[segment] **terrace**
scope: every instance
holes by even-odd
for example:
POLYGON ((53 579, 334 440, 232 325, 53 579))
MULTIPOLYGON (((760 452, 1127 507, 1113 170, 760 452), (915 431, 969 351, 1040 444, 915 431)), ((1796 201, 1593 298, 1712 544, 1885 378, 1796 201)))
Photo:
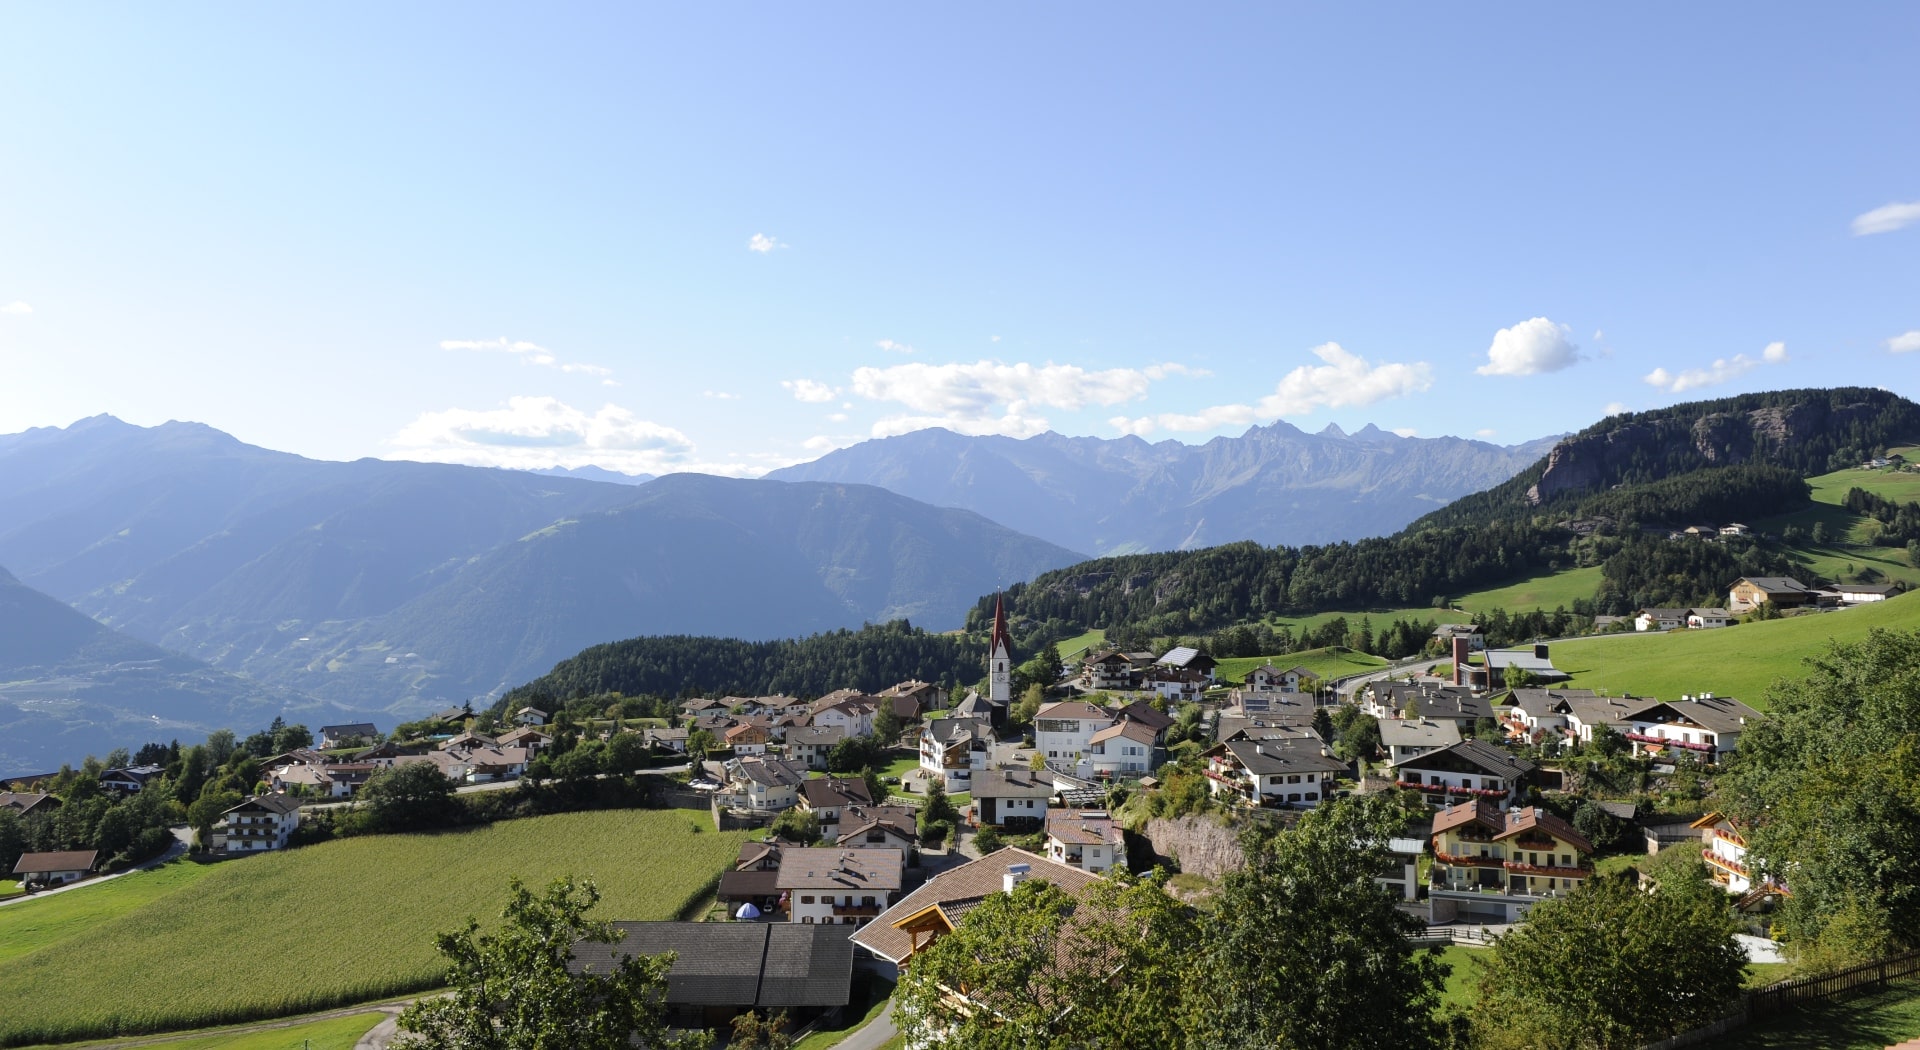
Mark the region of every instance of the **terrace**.
POLYGON ((1711 752, 1717 750, 1715 745, 1708 743, 1694 743, 1674 738, 1663 737, 1635 732, 1628 732, 1623 734, 1628 740, 1640 743, 1661 746, 1671 746, 1701 752, 1711 752))

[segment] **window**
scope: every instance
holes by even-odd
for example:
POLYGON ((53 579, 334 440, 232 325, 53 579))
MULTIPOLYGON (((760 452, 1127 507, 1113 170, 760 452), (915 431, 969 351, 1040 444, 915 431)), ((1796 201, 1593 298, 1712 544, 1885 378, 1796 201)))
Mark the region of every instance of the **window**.
POLYGON ((801 920, 803 924, 813 924, 814 920, 813 916, 803 916, 801 920))
POLYGON ((1562 855, 1562 867, 1570 868, 1574 866, 1572 855, 1562 855))
POLYGON ((846 916, 841 919, 841 923, 844 925, 850 925, 855 924, 856 918, 852 916, 846 916))
POLYGON ((1317 801, 1319 798, 1319 793, 1315 791, 1313 792, 1306 792, 1304 798, 1309 801, 1317 801))
POLYGON ((874 906, 876 903, 876 898, 871 895, 866 895, 862 897, 862 904, 865 906, 874 906))
POLYGON ((1287 779, 1287 783, 1292 784, 1300 783, 1300 775, 1290 775, 1287 779))
POLYGON ((801 897, 801 903, 806 904, 811 904, 815 903, 815 896, 811 895, 806 895, 801 897))
POLYGON ((1419 784, 1422 782, 1420 773, 1411 771, 1404 774, 1406 781, 1412 784, 1419 784))

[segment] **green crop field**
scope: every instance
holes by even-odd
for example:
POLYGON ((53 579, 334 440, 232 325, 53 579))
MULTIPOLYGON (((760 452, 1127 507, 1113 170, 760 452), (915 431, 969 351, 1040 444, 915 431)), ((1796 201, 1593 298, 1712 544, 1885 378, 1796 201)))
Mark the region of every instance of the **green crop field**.
POLYGON ((185 888, 213 871, 213 866, 178 860, 163 866, 33 900, 16 903, 0 909, 0 963, 4 963, 128 913, 185 888))
POLYGON ((1554 643, 1551 655, 1556 666, 1573 676, 1570 686, 1619 694, 1625 692, 1668 699, 1687 693, 1710 692, 1736 697, 1764 711, 1764 690, 1777 679, 1801 677, 1807 672, 1803 660, 1824 650, 1829 642, 1862 640, 1873 627, 1909 630, 1920 628, 1920 594, 1912 593, 1856 608, 1713 629, 1650 634, 1606 635, 1554 643))
MULTIPOLYGON (((512 875, 537 888, 560 874, 593 876, 603 895, 597 918, 671 919, 703 894, 748 837, 743 832, 714 833, 705 811, 623 810, 529 818, 461 832, 357 838, 219 864, 190 883, 138 907, 75 929, 0 965, 8 1005, 0 1013, 0 1045, 9 1046, 199 1027, 298 1014, 435 987, 444 971, 431 942, 436 933, 458 928, 468 916, 495 922, 512 875)), ((31 911, 35 902, 1 909, 31 911)))
POLYGON ((1325 679, 1338 678, 1387 666, 1387 660, 1342 647, 1298 651, 1294 653, 1267 656, 1227 658, 1219 661, 1215 673, 1218 681, 1237 683, 1249 672, 1269 661, 1284 670, 1299 666, 1325 679))

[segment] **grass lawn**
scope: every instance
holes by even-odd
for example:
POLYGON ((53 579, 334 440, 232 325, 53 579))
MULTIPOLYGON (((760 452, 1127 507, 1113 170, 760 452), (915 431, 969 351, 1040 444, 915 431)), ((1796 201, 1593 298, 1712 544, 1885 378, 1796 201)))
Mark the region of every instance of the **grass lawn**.
POLYGON ((1471 614, 1462 611, 1423 606, 1404 608, 1321 612, 1301 617, 1284 617, 1269 621, 1275 626, 1289 626, 1297 636, 1309 630, 1315 630, 1328 621, 1338 617, 1345 617, 1348 621, 1350 629, 1358 629, 1362 617, 1370 617, 1376 631, 1396 620, 1411 620, 1423 623, 1430 620, 1437 624, 1470 622, 1471 614))
POLYGON ((1387 660, 1342 647, 1330 647, 1269 656, 1225 658, 1219 661, 1215 674, 1220 681, 1237 682, 1253 669, 1270 662, 1284 670, 1297 666, 1304 668, 1326 680, 1364 672, 1387 666, 1387 660))
POLYGON ((1878 1050, 1920 1036, 1920 982, 1910 980, 1898 983, 1883 992, 1796 1011, 1757 1023, 1701 1045, 1706 1050, 1878 1050))
POLYGON ((215 866, 178 860, 158 868, 134 873, 110 881, 0 908, 0 965, 127 914, 189 886, 213 872, 215 866))
POLYGON ((21 894, 23 891, 16 880, 0 879, 0 900, 21 894))
POLYGON ((1077 636, 1063 640, 1058 643, 1058 650, 1063 661, 1072 662, 1082 657, 1091 649, 1104 643, 1105 635, 1104 629, 1094 629, 1077 636))
POLYGON ((1856 608, 1708 630, 1598 636, 1555 643, 1553 653, 1555 665, 1573 676, 1569 686, 1663 698, 1706 691, 1732 696, 1765 711, 1764 690, 1777 679, 1802 677, 1806 673, 1805 658, 1824 651, 1829 641, 1857 641, 1876 627, 1903 630, 1920 629, 1920 594, 1912 593, 1856 608))
POLYGON ((1920 501, 1920 472, 1898 472, 1886 470, 1848 469, 1809 479, 1815 500, 1839 504, 1849 489, 1857 487, 1887 499, 1902 503, 1920 501))
POLYGON ((1570 609, 1576 599, 1592 600, 1599 589, 1603 572, 1598 565, 1532 577, 1504 587, 1480 591, 1457 598, 1454 604, 1472 613, 1487 612, 1497 608, 1510 611, 1551 610, 1563 606, 1570 609))
MULTIPOLYGON (((8 988, 8 1006, 0 1014, 0 1046, 183 1029, 293 1015, 433 988, 445 972, 432 944, 434 934, 460 927, 468 916, 495 923, 512 875, 537 888, 564 874, 595 877, 602 895, 597 918, 672 919, 700 897, 748 836, 743 832, 714 833, 704 810, 623 810, 529 818, 459 832, 357 838, 222 863, 161 898, 44 936, 42 945, 0 964, 0 987, 8 988)), ((0 909, 0 922, 21 921, 4 913, 43 907, 37 902, 0 909)))
POLYGON ((1788 978, 1793 974, 1794 964, 1789 962, 1778 963, 1748 963, 1744 987, 1751 989, 1764 988, 1788 978))
MULTIPOLYGON (((212 1033, 157 1044, 165 1050, 352 1050, 358 1040, 383 1019, 385 1014, 375 1011, 250 1033, 212 1033)), ((107 1050, 138 1045, 141 1041, 85 1044, 84 1050, 107 1050)))
POLYGON ((905 773, 918 768, 919 760, 917 753, 913 753, 895 759, 878 771, 882 777, 902 777, 905 773))
POLYGON ((879 1016, 885 1008, 893 989, 892 983, 856 973, 853 1000, 840 1025, 818 1029, 792 1045, 792 1050, 824 1050, 835 1045, 879 1016), (862 1015, 851 1012, 861 1001, 872 1004, 862 1015))
POLYGON ((1440 951, 1441 960, 1451 967, 1442 992, 1442 1005, 1470 1012, 1478 1002, 1478 985, 1480 977, 1480 960, 1490 954, 1491 948, 1468 947, 1456 944, 1447 946, 1440 951))

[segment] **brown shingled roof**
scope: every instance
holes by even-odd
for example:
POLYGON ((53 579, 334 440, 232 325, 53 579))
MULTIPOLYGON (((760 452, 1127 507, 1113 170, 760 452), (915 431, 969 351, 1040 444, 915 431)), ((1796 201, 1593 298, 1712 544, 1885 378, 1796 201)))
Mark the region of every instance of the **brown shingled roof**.
POLYGON ((1014 847, 1006 847, 979 860, 964 864, 934 877, 854 933, 853 941, 883 958, 897 962, 906 958, 913 950, 911 935, 892 924, 938 904, 954 923, 960 921, 956 911, 1004 889, 1003 879, 1011 865, 1029 864, 1031 879, 1045 880, 1077 896, 1100 877, 1014 847))

